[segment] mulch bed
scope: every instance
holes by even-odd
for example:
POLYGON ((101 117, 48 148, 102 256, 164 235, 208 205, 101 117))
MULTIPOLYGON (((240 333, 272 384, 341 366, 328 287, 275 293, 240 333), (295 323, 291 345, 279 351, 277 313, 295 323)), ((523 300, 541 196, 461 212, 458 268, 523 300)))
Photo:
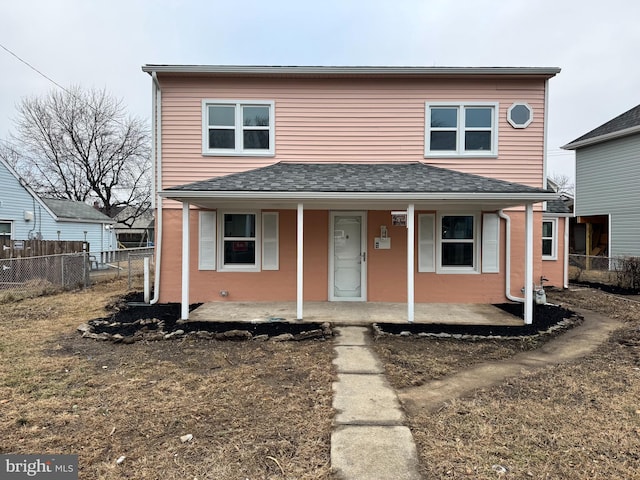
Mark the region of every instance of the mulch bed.
MULTIPOLYGON (((471 325, 433 324, 402 324, 380 323, 376 324, 378 333, 397 335, 427 335, 440 334, 458 337, 521 337, 537 335, 543 332, 555 331, 572 326, 580 320, 574 312, 560 306, 548 305, 534 305, 533 314, 533 321, 532 325, 510 326, 471 325)), ((513 315, 524 319, 524 305, 520 303, 503 303, 495 306, 513 315)))
MULTIPOLYGON (((196 333, 199 338, 223 340, 246 340, 258 337, 264 340, 265 336, 282 340, 302 340, 329 337, 333 334, 329 325, 322 323, 294 323, 279 321, 250 323, 246 322, 200 322, 194 321, 180 322, 181 304, 177 303, 158 304, 150 305, 141 303, 142 294, 135 292, 119 298, 106 307, 114 313, 108 316, 90 320, 79 328, 85 337, 101 340, 123 341, 129 344, 131 339, 140 340, 144 339, 153 340, 167 339, 196 333)), ((190 311, 202 305, 198 303, 190 305, 190 311)))

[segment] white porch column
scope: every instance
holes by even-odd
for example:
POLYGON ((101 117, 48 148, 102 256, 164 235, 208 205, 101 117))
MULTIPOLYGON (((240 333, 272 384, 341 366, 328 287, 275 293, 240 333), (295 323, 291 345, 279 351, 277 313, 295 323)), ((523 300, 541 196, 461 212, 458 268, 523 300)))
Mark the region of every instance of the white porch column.
POLYGON ((524 320, 525 324, 532 324, 533 320, 533 204, 526 204, 525 221, 525 267, 524 290, 524 320))
POLYGON ((414 322, 414 292, 415 260, 415 225, 414 204, 409 204, 407 210, 407 316, 408 322, 414 322))
POLYGON ((190 254, 189 237, 190 239, 189 224, 189 219, 190 205, 187 201, 183 203, 182 218, 182 288, 181 311, 181 319, 188 320, 189 316, 189 277, 190 271, 189 266, 190 254))
POLYGON ((303 204, 299 203, 297 206, 297 299, 296 303, 297 319, 302 321, 303 315, 303 234, 304 230, 303 225, 304 215, 303 204))

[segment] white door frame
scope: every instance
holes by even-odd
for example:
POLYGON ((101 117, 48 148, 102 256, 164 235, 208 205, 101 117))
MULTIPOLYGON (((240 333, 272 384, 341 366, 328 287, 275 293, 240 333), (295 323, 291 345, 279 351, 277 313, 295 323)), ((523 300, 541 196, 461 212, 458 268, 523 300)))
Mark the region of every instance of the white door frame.
POLYGON ((367 211, 330 211, 329 222, 330 222, 329 231, 329 272, 328 297, 329 301, 367 301, 367 215, 367 211), (334 235, 335 217, 338 216, 360 216, 361 220, 361 244, 360 248, 362 260, 361 261, 361 293, 360 297, 336 297, 334 294, 335 272, 334 255, 335 257, 334 235))

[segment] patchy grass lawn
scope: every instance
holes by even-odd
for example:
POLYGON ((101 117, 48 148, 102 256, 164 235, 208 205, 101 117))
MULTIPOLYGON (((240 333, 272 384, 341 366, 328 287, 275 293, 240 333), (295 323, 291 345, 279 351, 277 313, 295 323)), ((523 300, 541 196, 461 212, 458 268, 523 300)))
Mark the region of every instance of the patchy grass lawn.
MULTIPOLYGON (((579 289, 575 291, 551 293, 550 300, 569 308, 573 306, 592 309, 625 321, 625 325, 592 354, 576 362, 547 368, 539 372, 508 381, 498 387, 479 391, 469 398, 454 400, 436 412, 427 412, 408 418, 408 424, 414 434, 425 478, 503 479, 639 479, 640 472, 640 303, 620 299, 592 289, 579 289)), ((528 343, 487 341, 465 342, 428 339, 384 338, 377 342, 376 349, 385 363, 391 383, 400 388, 409 387, 451 374, 485 360, 505 359, 518 352, 536 346, 528 343)))
POLYGON ((99 284, 90 290, 49 296, 0 305, 0 452, 28 454, 42 453, 79 454, 81 479, 276 479, 330 479, 330 437, 333 412, 331 405, 333 375, 331 342, 224 342, 194 339, 126 345, 82 339, 75 329, 82 321, 102 316, 113 295, 125 293, 126 281, 99 284), (191 433, 193 440, 183 443, 179 437, 191 433), (127 458, 118 466, 115 461, 123 455, 127 458))

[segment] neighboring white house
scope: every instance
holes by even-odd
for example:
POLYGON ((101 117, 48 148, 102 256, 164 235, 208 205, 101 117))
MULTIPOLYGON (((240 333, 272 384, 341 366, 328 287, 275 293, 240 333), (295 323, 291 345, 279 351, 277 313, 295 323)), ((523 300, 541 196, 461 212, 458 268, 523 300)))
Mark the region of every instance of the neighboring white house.
POLYGON ((91 206, 78 201, 42 198, 34 192, 9 164, 0 159, 0 236, 8 237, 13 240, 27 240, 32 239, 74 241, 85 241, 90 243, 90 252, 98 252, 116 249, 117 244, 113 226, 115 221, 91 206))
POLYGON ((562 147, 576 152, 575 228, 572 233, 575 239, 575 253, 584 253, 588 255, 621 256, 640 256, 640 104, 562 147))

